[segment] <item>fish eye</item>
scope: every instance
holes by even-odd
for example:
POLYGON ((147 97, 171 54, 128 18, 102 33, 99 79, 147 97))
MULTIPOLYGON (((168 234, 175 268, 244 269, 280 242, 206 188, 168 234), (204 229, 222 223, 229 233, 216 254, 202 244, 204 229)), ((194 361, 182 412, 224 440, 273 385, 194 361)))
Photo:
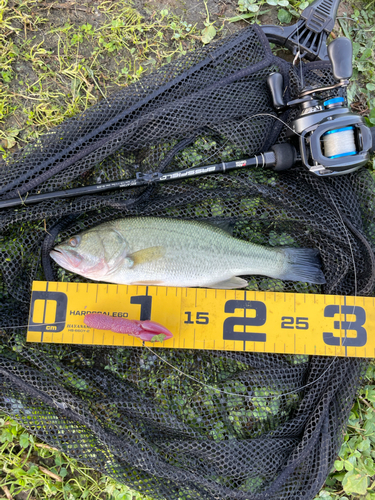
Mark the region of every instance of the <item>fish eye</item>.
POLYGON ((80 241, 80 237, 79 236, 75 236, 71 238, 70 238, 68 242, 70 246, 75 247, 79 245, 80 241))

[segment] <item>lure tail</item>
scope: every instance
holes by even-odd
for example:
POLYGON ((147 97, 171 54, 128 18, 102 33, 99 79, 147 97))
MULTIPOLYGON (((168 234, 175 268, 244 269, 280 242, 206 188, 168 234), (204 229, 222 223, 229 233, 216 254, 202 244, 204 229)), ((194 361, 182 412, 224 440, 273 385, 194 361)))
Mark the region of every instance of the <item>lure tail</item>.
POLYGON ((157 341, 162 342, 173 337, 173 334, 163 326, 155 322, 148 320, 143 321, 137 320, 130 320, 123 318, 109 316, 99 313, 91 313, 85 315, 84 323, 91 328, 102 330, 109 330, 118 333, 127 334, 139 338, 140 340, 153 342, 157 341))

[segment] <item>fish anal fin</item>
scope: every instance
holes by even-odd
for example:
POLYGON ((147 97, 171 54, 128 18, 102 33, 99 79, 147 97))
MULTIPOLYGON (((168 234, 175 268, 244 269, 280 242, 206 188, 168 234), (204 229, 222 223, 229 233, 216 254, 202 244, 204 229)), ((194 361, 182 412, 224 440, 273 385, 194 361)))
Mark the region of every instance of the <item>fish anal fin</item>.
POLYGON ((161 246, 155 246, 136 251, 127 257, 133 261, 133 266, 144 263, 153 261, 162 258, 165 254, 165 248, 161 246))
POLYGON ((230 279, 215 283, 208 285, 203 285, 207 288, 226 289, 232 289, 243 288, 247 286, 248 282, 245 280, 241 278, 234 276, 230 278, 230 279))
POLYGON ((159 280, 142 280, 144 281, 131 282, 130 285, 149 286, 166 286, 164 282, 159 280))

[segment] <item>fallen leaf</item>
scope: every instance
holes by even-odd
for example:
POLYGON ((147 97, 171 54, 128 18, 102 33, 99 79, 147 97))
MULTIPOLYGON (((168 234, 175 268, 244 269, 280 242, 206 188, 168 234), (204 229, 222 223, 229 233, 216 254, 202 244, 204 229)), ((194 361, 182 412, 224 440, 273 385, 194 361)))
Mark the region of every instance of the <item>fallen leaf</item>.
POLYGON ((212 25, 210 25, 203 30, 202 33, 201 39, 202 43, 207 44, 216 36, 216 30, 214 26, 212 25))

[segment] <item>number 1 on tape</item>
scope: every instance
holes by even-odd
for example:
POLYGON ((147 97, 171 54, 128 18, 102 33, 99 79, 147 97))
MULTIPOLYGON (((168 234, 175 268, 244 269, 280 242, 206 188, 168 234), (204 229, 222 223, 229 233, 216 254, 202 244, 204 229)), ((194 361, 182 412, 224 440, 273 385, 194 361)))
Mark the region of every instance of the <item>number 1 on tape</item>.
POLYGON ((32 342, 121 346, 142 346, 142 341, 132 336, 88 328, 84 322, 85 314, 95 312, 128 319, 143 320, 151 319, 163 325, 173 333, 173 338, 161 343, 145 343, 154 347, 225 350, 336 356, 375 357, 375 299, 371 297, 362 297, 227 290, 96 284, 45 282, 33 282, 27 341, 32 342))

